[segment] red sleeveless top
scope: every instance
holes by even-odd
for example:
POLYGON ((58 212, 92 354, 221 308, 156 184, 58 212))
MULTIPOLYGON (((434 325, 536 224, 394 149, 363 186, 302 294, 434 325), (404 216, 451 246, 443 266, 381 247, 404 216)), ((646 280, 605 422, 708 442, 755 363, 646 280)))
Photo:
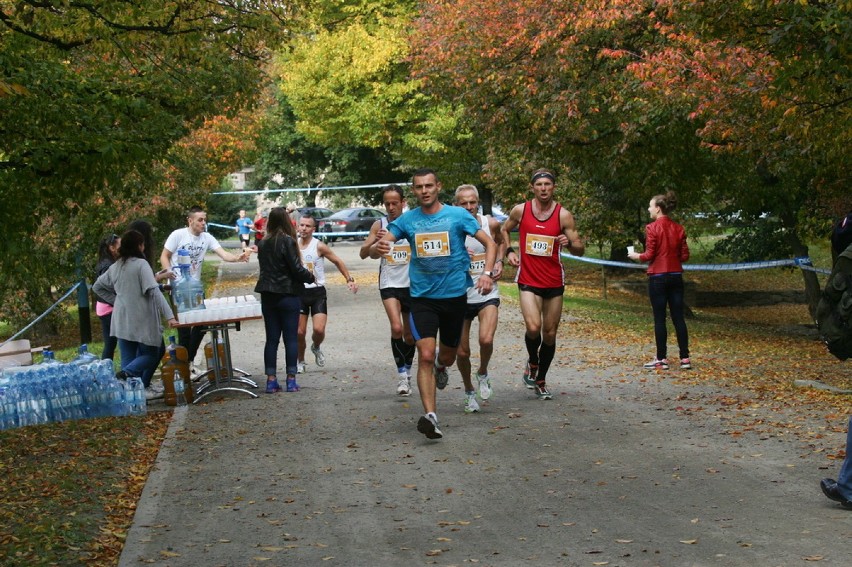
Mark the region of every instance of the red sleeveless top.
POLYGON ((541 221, 534 216, 532 210, 532 203, 528 201, 524 204, 524 208, 519 228, 520 250, 520 265, 517 272, 516 280, 519 284, 542 288, 564 287, 564 271, 560 256, 561 246, 556 239, 562 232, 559 218, 561 206, 557 203, 548 219, 541 221))

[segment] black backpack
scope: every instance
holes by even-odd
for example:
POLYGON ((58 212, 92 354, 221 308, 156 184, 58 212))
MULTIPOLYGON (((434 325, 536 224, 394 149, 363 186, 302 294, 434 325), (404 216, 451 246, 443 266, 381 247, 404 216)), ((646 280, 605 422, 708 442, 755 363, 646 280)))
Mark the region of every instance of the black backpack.
MULTIPOLYGON (((816 310, 816 318, 819 331, 830 353, 842 361, 852 357, 852 243, 837 257, 816 310)), ((852 225, 852 221, 847 217, 848 224, 852 225)))

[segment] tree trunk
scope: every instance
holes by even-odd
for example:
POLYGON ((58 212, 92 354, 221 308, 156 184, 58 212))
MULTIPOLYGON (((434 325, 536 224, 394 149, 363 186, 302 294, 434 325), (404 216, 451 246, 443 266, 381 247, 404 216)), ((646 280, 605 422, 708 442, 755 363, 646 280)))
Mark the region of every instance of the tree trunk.
MULTIPOLYGON (((809 312, 813 320, 815 317, 816 308, 821 296, 821 287, 816 272, 805 269, 800 269, 804 280, 806 298, 809 312)), ((800 239, 795 229, 795 224, 789 226, 786 221, 791 219, 782 217, 782 221, 787 227, 785 234, 787 239, 791 246, 794 256, 804 258, 808 257, 809 252, 807 247, 800 239)))

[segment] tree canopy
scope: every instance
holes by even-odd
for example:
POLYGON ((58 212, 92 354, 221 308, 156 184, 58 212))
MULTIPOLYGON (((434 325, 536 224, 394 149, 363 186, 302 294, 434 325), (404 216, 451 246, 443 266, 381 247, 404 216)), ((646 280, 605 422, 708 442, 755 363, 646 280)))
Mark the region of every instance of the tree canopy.
POLYGON ((4 299, 1 317, 10 321, 28 317, 49 302, 49 286, 65 287, 72 279, 78 251, 92 258, 99 236, 124 227, 135 215, 155 219, 164 209, 183 210, 200 199, 198 183, 208 180, 216 164, 204 164, 205 172, 184 167, 201 157, 176 144, 220 115, 232 117, 251 104, 264 82, 261 62, 284 35, 291 9, 276 2, 227 0, 170 2, 133 0, 118 3, 107 0, 72 2, 26 0, 0 3, 0 198, 5 203, 0 235, 8 250, 0 258, 0 269, 8 276, 0 286, 4 299), (33 256, 51 259, 46 263, 33 262, 33 256))

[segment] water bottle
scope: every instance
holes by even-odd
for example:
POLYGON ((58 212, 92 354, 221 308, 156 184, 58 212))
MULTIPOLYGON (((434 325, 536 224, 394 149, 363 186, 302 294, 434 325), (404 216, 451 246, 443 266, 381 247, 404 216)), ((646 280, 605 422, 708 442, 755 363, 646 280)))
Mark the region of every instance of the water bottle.
POLYGON ((31 385, 27 383, 23 383, 17 392, 17 396, 15 397, 16 405, 16 411, 18 419, 18 424, 21 428, 35 423, 33 415, 31 385))
POLYGON ((52 350, 45 349, 42 353, 42 364, 61 364, 55 360, 54 354, 52 350))
POLYGON ((19 426, 17 411, 18 388, 7 387, 2 398, 0 398, 0 402, 3 406, 3 411, 5 423, 5 428, 11 429, 19 426))
POLYGON ((0 388, 0 430, 10 429, 17 426, 15 413, 10 413, 10 411, 7 407, 7 403, 10 398, 10 388, 5 386, 0 388))
POLYGON ((130 414, 135 416, 138 415, 145 415, 147 412, 147 401, 145 395, 145 390, 141 378, 137 377, 129 377, 127 380, 127 386, 130 393, 131 404, 130 405, 130 414))
POLYGON ((91 365, 79 365, 79 369, 74 378, 76 389, 80 397, 82 418, 87 419, 87 418, 96 417, 97 407, 97 394, 91 369, 91 365))
POLYGON ((78 354, 76 358, 72 361, 72 364, 88 364, 100 359, 97 356, 89 352, 87 348, 87 344, 81 344, 78 350, 78 354))
POLYGON ((33 388, 33 411, 36 423, 41 424, 49 423, 51 421, 51 417, 49 407, 48 393, 46 388, 40 384, 33 388))
MULTIPOLYGON (((179 407, 187 405, 186 392, 184 381, 178 372, 174 372, 173 377, 174 375, 174 387, 176 404, 175 405, 179 407)), ((177 360, 173 358, 173 362, 177 365, 177 360)))
POLYGON ((109 403, 109 415, 116 416, 125 416, 129 414, 129 412, 124 402, 123 384, 112 376, 108 383, 107 388, 109 403))

